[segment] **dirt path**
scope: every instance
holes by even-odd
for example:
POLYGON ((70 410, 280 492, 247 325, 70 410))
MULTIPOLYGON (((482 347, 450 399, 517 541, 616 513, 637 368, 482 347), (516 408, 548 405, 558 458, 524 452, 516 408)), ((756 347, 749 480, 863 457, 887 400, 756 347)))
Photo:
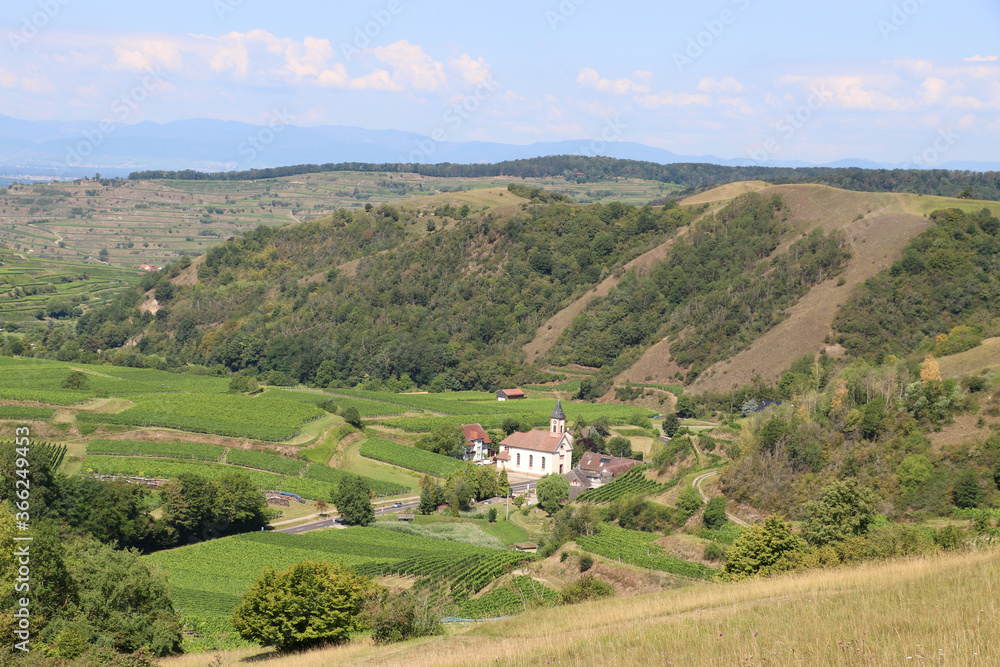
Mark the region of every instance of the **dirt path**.
MULTIPOLYGON (((692 482, 692 486, 697 489, 702 498, 707 503, 709 499, 702 488, 702 484, 705 479, 719 474, 718 470, 713 472, 705 473, 695 478, 692 482)), ((725 516, 738 525, 744 527, 751 525, 727 511, 725 516)))

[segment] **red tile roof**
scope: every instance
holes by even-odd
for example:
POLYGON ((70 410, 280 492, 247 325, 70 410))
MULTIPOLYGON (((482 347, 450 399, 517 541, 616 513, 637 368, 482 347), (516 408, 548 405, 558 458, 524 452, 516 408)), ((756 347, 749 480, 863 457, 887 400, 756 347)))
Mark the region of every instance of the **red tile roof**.
POLYGON ((594 452, 586 452, 581 458, 578 465, 581 470, 602 471, 606 470, 616 476, 625 472, 635 465, 640 464, 637 460, 601 454, 594 452))
POLYGON ((510 456, 509 452, 504 451, 497 454, 494 458, 498 460, 507 461, 509 461, 511 457, 510 456))
POLYGON ((466 441, 471 444, 475 439, 482 439, 485 444, 491 444, 492 442, 488 435, 480 424, 476 423, 476 424, 462 425, 466 441))
POLYGON ((509 398, 518 398, 526 396, 524 392, 520 387, 515 389, 509 389, 499 390, 509 398))
POLYGON ((557 449, 565 434, 554 434, 548 431, 535 429, 527 432, 515 432, 502 440, 500 444, 510 447, 545 452, 555 452, 557 449))

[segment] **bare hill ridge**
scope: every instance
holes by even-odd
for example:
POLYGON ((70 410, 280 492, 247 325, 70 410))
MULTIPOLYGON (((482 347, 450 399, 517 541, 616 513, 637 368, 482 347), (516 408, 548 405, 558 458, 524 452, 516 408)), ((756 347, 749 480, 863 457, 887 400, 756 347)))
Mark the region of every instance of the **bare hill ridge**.
MULTIPOLYGON (((775 380, 797 357, 818 352, 824 345, 838 311, 855 288, 896 261, 912 238, 931 225, 923 215, 934 209, 954 207, 972 211, 987 207, 993 209, 995 203, 948 198, 888 193, 853 192, 821 185, 787 185, 759 187, 760 181, 744 184, 730 184, 708 191, 688 200, 684 204, 717 203, 750 191, 757 191, 764 197, 777 193, 784 199, 788 223, 795 232, 805 234, 816 228, 841 232, 850 244, 852 257, 843 275, 844 285, 835 279, 819 284, 785 313, 785 319, 758 339, 746 350, 707 369, 689 389, 696 392, 721 391, 746 384, 757 374, 767 381, 775 380)), ((681 369, 671 360, 669 340, 662 340, 648 349, 633 366, 619 374, 615 382, 672 382, 681 369)), ((798 234, 790 236, 782 246, 784 250, 798 234)))

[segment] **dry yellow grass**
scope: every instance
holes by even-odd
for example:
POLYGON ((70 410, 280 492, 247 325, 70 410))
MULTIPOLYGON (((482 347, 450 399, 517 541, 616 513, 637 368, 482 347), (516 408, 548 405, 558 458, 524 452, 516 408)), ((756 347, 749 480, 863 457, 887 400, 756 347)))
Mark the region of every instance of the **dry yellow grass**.
POLYGON ((684 205, 695 205, 728 200, 745 193, 760 190, 769 186, 770 184, 764 181, 749 181, 730 183, 711 189, 685 199, 680 203, 684 205))
POLYGON ((942 357, 938 360, 940 371, 943 377, 950 378, 968 374, 973 374, 985 369, 995 369, 1000 366, 1000 337, 985 339, 979 346, 958 354, 942 357))
MULTIPOLYGON (((737 584, 718 584, 526 613, 512 620, 452 631, 449 635, 381 648, 363 640, 349 645, 254 663, 270 667, 304 667, 316 665, 403 665, 411 667, 446 665, 749 665, 913 665, 929 663, 959 665, 1000 665, 1000 552, 993 550, 863 565, 856 568, 812 571, 797 575, 737 584)), ((163 660, 163 667, 193 667, 207 664, 212 656, 202 655, 163 660)), ((234 665, 262 651, 223 654, 221 665, 234 665)))

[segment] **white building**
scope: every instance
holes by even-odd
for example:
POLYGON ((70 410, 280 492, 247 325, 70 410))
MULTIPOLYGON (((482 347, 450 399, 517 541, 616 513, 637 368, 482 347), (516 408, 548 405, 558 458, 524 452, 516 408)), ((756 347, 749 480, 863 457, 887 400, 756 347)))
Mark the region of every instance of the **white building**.
POLYGON ((563 474, 567 473, 571 467, 573 444, 573 436, 566 431, 566 417, 559 401, 550 418, 550 427, 548 431, 536 429, 526 432, 514 432, 499 443, 499 451, 496 457, 498 468, 529 475, 542 476, 552 473, 563 474))

